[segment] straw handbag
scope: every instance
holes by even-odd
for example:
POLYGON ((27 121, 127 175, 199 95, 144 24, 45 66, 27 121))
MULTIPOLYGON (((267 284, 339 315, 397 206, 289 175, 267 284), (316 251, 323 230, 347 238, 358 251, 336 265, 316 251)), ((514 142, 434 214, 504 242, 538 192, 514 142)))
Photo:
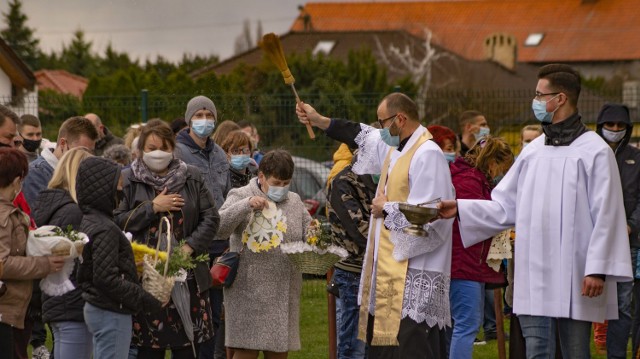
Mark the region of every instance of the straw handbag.
POLYGON ((175 283, 175 278, 172 276, 167 277, 167 273, 169 265, 169 259, 171 251, 171 226, 170 222, 166 216, 161 217, 155 255, 152 261, 149 255, 145 255, 144 259, 143 268, 142 285, 145 290, 151 294, 163 304, 168 303, 170 299, 172 290, 175 283), (167 258, 164 267, 164 273, 160 274, 155 268, 155 267, 159 260, 158 255, 162 232, 162 221, 166 222, 167 230, 167 258))

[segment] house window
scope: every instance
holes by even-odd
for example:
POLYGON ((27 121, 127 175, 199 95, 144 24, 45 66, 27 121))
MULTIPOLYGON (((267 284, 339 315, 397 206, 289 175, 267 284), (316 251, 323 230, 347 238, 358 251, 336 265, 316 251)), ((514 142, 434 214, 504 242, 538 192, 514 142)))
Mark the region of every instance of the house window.
POLYGON ((323 53, 326 55, 330 54, 336 43, 335 41, 331 40, 323 40, 318 42, 314 49, 312 53, 315 56, 319 54, 319 53, 323 53))
POLYGON ((544 33, 531 33, 527 38, 524 43, 524 46, 528 46, 532 47, 537 46, 539 45, 544 37, 544 33))

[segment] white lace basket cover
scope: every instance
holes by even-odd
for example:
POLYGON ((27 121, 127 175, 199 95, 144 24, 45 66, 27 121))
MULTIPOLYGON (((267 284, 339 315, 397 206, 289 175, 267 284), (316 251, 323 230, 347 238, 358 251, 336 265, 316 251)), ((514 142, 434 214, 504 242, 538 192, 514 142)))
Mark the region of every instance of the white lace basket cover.
POLYGON ((50 274, 40 281, 40 287, 45 294, 52 296, 60 296, 75 289, 74 285, 69 279, 75 264, 74 260, 77 258, 83 259, 80 255, 82 246, 89 242, 89 238, 83 232, 78 232, 79 240, 74 242, 67 238, 56 234, 55 230, 59 228, 55 226, 42 226, 35 230, 30 231, 27 239, 26 256, 41 256, 62 255, 67 257, 61 271, 50 274))

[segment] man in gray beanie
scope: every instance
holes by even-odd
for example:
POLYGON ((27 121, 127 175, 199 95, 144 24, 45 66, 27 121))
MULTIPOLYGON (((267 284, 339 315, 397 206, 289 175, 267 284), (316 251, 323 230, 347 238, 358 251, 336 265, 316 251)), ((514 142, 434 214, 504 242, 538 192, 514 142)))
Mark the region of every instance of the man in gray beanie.
MULTIPOLYGON (((179 132, 176 139, 176 146, 173 155, 188 164, 198 167, 203 175, 206 187, 212 195, 215 201, 216 208, 220 209, 231 187, 229 173, 229 166, 226 154, 210 137, 214 130, 217 119, 217 113, 216 108, 212 100, 204 96, 196 96, 188 102, 184 118, 189 127, 179 132)), ((213 288, 209 290, 211 300, 212 316, 214 327, 214 337, 201 345, 201 358, 212 358, 219 325, 222 301, 222 290, 213 288)), ((209 249, 210 259, 213 260, 220 255, 227 249, 229 244, 228 240, 216 240, 212 239, 212 243, 209 249)), ((203 292, 207 288, 200 288, 203 292)))

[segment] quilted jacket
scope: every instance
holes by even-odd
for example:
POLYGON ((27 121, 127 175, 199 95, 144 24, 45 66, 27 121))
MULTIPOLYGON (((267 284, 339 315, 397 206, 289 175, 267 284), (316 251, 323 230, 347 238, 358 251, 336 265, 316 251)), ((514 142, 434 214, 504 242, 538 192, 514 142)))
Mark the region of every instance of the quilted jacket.
POLYGON ((78 275, 78 281, 83 291, 83 298, 92 305, 110 311, 126 314, 135 314, 142 310, 149 312, 159 309, 160 303, 141 287, 137 274, 131 245, 118 226, 114 223, 113 212, 116 206, 116 191, 120 173, 118 165, 106 159, 98 157, 86 158, 80 165, 76 187, 78 203, 83 213, 80 230, 88 235, 90 241, 83 249, 83 260, 78 275))
MULTIPOLYGON (((83 215, 77 203, 74 202, 69 192, 62 189, 48 189, 41 192, 34 207, 33 218, 38 226, 54 225, 64 229, 70 224, 75 230, 79 229, 83 215)), ((73 321, 80 322, 84 321, 83 311, 84 301, 82 298, 82 290, 77 284, 77 273, 79 260, 78 260, 70 277, 71 282, 76 285, 75 289, 61 296, 49 296, 43 293, 41 306, 42 310, 42 317, 44 322, 73 321)))

